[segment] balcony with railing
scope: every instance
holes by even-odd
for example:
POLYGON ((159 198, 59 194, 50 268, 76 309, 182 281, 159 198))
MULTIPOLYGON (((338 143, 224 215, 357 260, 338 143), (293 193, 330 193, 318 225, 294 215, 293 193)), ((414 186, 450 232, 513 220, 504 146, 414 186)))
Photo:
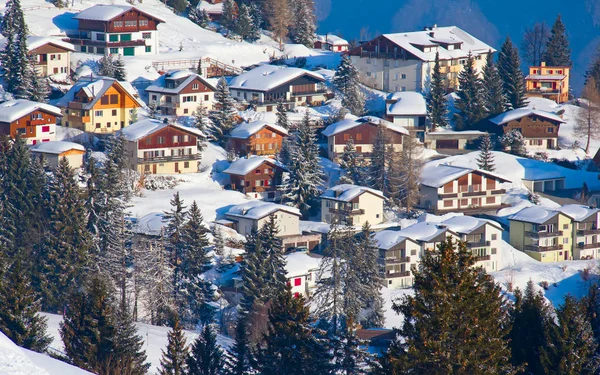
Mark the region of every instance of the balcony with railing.
POLYGON ((539 245, 526 245, 525 244, 524 249, 530 251, 542 252, 551 251, 562 250, 564 245, 560 244, 556 244, 554 245, 543 246, 539 245))
POLYGON ((471 248, 486 247, 491 246, 491 242, 490 241, 480 240, 476 242, 466 242, 466 246, 467 248, 471 248))
POLYGON ((410 261, 410 257, 400 257, 398 258, 378 258, 379 263, 383 265, 388 264, 392 264, 409 263, 410 261))
POLYGON ((577 229, 577 235, 593 235, 600 234, 600 229, 592 227, 593 228, 587 229, 577 229))
POLYGON ((483 256, 474 256, 473 258, 475 262, 486 261, 492 260, 490 255, 485 255, 483 256))
POLYGON ((329 208, 329 213, 331 214, 345 216, 363 215, 366 211, 363 209, 347 209, 339 208, 341 209, 333 208, 329 208))
POLYGON ((533 238, 543 238, 554 237, 563 236, 563 231, 542 232, 529 231, 525 231, 525 235, 528 237, 533 238))
POLYGON ((201 156, 200 154, 189 154, 187 155, 174 155, 153 157, 141 158, 137 158, 138 164, 155 163, 169 162, 186 161, 200 160, 201 156))
POLYGON ((178 108, 180 107, 180 103, 178 102, 164 102, 160 104, 160 107, 167 108, 178 108))
POLYGON ((83 110, 85 105, 89 103, 78 102, 76 101, 70 101, 68 104, 68 108, 70 109, 79 110, 83 110))
POLYGON ((80 37, 71 37, 64 39, 68 42, 75 45, 86 46, 92 46, 108 48, 127 47, 146 46, 146 41, 142 39, 126 41, 119 41, 111 42, 95 40, 92 40, 89 38, 78 36, 80 37))
POLYGON ((385 273, 385 278, 393 278, 406 277, 410 276, 410 271, 402 271, 398 272, 390 273, 385 273))
POLYGON ((596 242, 598 243, 583 244, 585 243, 578 243, 577 246, 578 249, 593 249, 600 248, 600 243, 596 242))

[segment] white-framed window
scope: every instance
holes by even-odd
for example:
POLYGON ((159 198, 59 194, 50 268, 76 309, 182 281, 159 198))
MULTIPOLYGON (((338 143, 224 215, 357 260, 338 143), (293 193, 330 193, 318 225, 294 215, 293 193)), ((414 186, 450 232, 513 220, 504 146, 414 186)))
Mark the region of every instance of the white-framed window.
POLYGON ((143 33, 142 34, 142 38, 145 39, 151 39, 152 35, 150 32, 145 32, 143 33))
POLYGON ((194 90, 198 90, 199 86, 197 83, 195 83, 192 85, 192 89, 194 90))
POLYGON ((139 26, 148 26, 148 20, 139 20, 139 26))
POLYGON ((404 79, 402 80, 406 79, 406 74, 401 74, 401 79, 404 79))
POLYGON ((114 21, 113 23, 114 27, 123 27, 123 21, 114 21))
POLYGON ((94 112, 94 115, 99 117, 103 116, 103 112, 102 110, 98 110, 94 112))
POLYGON ((125 22, 125 26, 128 27, 133 27, 137 26, 137 20, 126 20, 125 22))
MULTIPOLYGON (((183 138, 183 142, 189 142, 189 135, 184 135, 183 138)), ((190 150, 191 152, 191 149, 190 150)))

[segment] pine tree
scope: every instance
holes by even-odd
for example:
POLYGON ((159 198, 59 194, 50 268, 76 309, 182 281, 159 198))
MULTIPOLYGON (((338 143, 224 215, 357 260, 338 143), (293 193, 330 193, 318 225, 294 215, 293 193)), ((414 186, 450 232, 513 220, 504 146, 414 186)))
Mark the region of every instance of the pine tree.
POLYGON ((25 20, 23 12, 21 7, 20 0, 10 0, 6 2, 4 14, 0 26, 0 30, 6 39, 6 43, 4 49, 0 54, 0 62, 2 66, 7 91, 11 92, 18 98, 29 98, 31 87, 31 75, 29 71, 30 68, 26 39, 29 32, 25 20))
POLYGON ((209 120, 208 116, 208 112, 205 106, 201 103, 197 106, 196 110, 193 114, 193 123, 196 128, 201 132, 201 135, 198 135, 197 138, 199 146, 199 150, 200 152, 204 150, 207 140, 206 131, 209 120))
POLYGON ((227 136, 234 126, 234 116, 236 112, 235 104, 230 94, 229 88, 225 78, 221 77, 216 85, 214 109, 209 115, 213 125, 212 132, 212 138, 224 145, 227 136))
POLYGON ((394 185, 399 189, 400 201, 408 213, 411 212, 420 200, 420 180, 423 167, 423 146, 413 134, 403 137, 403 146, 402 150, 399 154, 398 172, 398 176, 394 185))
POLYGON ((98 60, 98 74, 101 76, 113 78, 115 77, 115 62, 113 58, 113 55, 109 54, 107 54, 98 60))
POLYGON ((173 9, 174 13, 178 14, 182 13, 189 7, 190 3, 186 0, 166 0, 166 4, 173 9))
POLYGON ((147 107, 147 114, 148 118, 153 119, 158 119, 158 110, 156 102, 150 102, 147 107))
POLYGON ((166 249, 170 256, 170 260, 173 268, 173 283, 174 299, 179 311, 180 315, 187 302, 181 295, 182 283, 183 277, 182 266, 186 244, 184 243, 183 232, 185 223, 186 223, 188 214, 184 205, 184 201, 180 197, 179 192, 176 192, 170 201, 171 209, 165 212, 163 220, 167 225, 165 229, 166 249))
POLYGON ((238 319, 235 330, 234 344, 231 349, 231 362, 229 370, 229 375, 247 375, 252 374, 251 369, 251 362, 254 362, 247 333, 247 318, 243 316, 238 319))
POLYGON ((188 16, 190 20, 199 26, 203 28, 207 28, 211 21, 208 13, 205 8, 201 10, 196 7, 191 9, 188 16))
POLYGON ((289 121, 287 113, 287 109, 283 102, 281 101, 277 103, 276 112, 276 118, 277 116, 276 125, 277 125, 285 129, 289 129, 290 127, 289 121))
POLYGON ((358 266, 352 267, 352 271, 357 273, 361 282, 364 287, 363 302, 363 309, 367 311, 362 316, 361 325, 366 328, 383 327, 385 320, 383 308, 384 302, 383 298, 381 294, 381 289, 384 284, 384 280, 382 276, 382 270, 378 262, 379 251, 377 244, 373 238, 373 232, 369 223, 367 221, 363 226, 356 245, 356 255, 354 261, 358 263, 358 266))
MULTIPOLYGON (((581 303, 585 310, 585 314, 587 319, 590 323, 597 343, 600 336, 600 290, 598 284, 594 283, 589 286, 587 295, 582 299, 581 303)), ((600 348, 596 348, 596 353, 600 352, 600 348)))
POLYGON ((518 156, 527 156, 526 144, 522 134, 517 130, 513 129, 506 133, 501 136, 500 141, 505 148, 509 148, 511 154, 518 156))
POLYGON ((345 174, 340 178, 339 183, 362 185, 366 184, 368 179, 365 172, 366 167, 364 162, 360 159, 356 152, 356 148, 353 139, 351 138, 347 141, 340 159, 340 167, 345 170, 345 174))
POLYGON ((509 321, 506 311, 506 303, 499 287, 492 278, 480 269, 473 268, 474 259, 463 243, 454 243, 449 237, 445 242, 439 245, 437 250, 425 253, 418 270, 414 270, 414 296, 407 296, 400 302, 394 303, 393 309, 404 316, 404 323, 399 333, 405 341, 395 346, 401 350, 391 351, 398 367, 397 373, 458 374, 512 374, 516 372, 509 363, 510 351, 506 337, 509 329, 509 321))
POLYGON ((241 4, 239 7, 239 15, 235 23, 235 26, 233 30, 236 33, 244 40, 252 42, 258 39, 257 34, 256 26, 252 16, 250 7, 245 4, 241 4))
POLYGON ((582 185, 579 201, 581 204, 586 205, 590 196, 590 191, 588 186, 586 182, 584 181, 582 185))
POLYGON ((498 60, 498 68, 499 74, 503 82, 503 90, 507 103, 508 109, 515 109, 523 107, 527 104, 526 99, 524 78, 520 66, 521 65, 518 50, 512 43, 510 37, 507 37, 501 48, 498 60))
POLYGON ((52 338, 46 334, 47 328, 47 318, 43 317, 39 315, 40 307, 40 302, 33 288, 29 279, 29 272, 24 268, 19 256, 5 272, 0 281, 0 304, 2 307, 0 310, 0 330, 16 344, 27 349, 39 352, 45 352, 48 346, 52 342, 52 338))
POLYGON ((455 114, 456 124, 456 129, 461 130, 474 129, 476 124, 485 117, 485 109, 482 100, 483 88, 482 83, 475 68, 473 55, 469 53, 466 63, 459 74, 459 88, 457 92, 458 97, 455 102, 455 106, 459 112, 455 114))
POLYGON ((568 38, 566 34, 566 29, 563 23, 560 15, 559 14, 550 32, 550 37, 547 42, 544 58, 547 66, 565 66, 572 67, 571 55, 571 51, 568 38))
POLYGON ((340 63, 333 78, 332 82, 335 87, 342 92, 343 96, 342 101, 342 106, 348 109, 353 114, 359 116, 363 114, 365 110, 365 98, 361 90, 359 80, 358 71, 347 55, 343 55, 340 63))
POLYGON ((130 113, 129 124, 132 124, 137 122, 138 120, 138 112, 137 108, 133 108, 130 113))
POLYGON ((444 84, 444 78, 442 74, 439 59, 439 53, 436 52, 435 62, 431 77, 431 84, 430 89, 427 95, 427 111, 431 124, 432 132, 438 127, 448 127, 448 111, 446 95, 446 90, 444 84))
POLYGON ((33 63, 30 59, 30 73, 31 87, 29 100, 30 100, 42 103, 46 103, 51 92, 51 89, 47 79, 42 77, 38 76, 33 65, 33 63))
POLYGON ((127 75, 126 71, 125 64, 121 55, 118 55, 117 59, 113 61, 113 78, 114 78, 119 81, 126 81, 127 79, 127 75))
POLYGON ((593 331, 590 323, 581 312, 581 305, 573 296, 567 295, 563 303, 556 311, 558 325, 552 322, 546 327, 545 334, 547 345, 541 347, 541 362, 545 374, 552 375, 566 375, 595 374, 600 367, 600 361, 595 352, 598 345, 594 338, 593 331))
POLYGON ((283 46, 284 40, 288 35, 289 27, 292 22, 292 18, 293 16, 291 12, 289 0, 267 0, 264 9, 268 11, 266 15, 270 28, 273 33, 274 39, 278 41, 279 45, 279 50, 283 52, 283 46))
POLYGON ((132 317, 129 311, 129 306, 125 303, 116 311, 115 316, 116 329, 117 333, 114 352, 115 356, 109 365, 111 369, 122 369, 121 372, 133 375, 145 375, 150 367, 150 363, 146 363, 147 356, 143 348, 144 344, 143 338, 138 334, 136 326, 132 317))
POLYGON ((585 73, 585 84, 587 84, 589 80, 593 77, 595 81, 598 90, 600 91, 600 44, 596 46, 596 49, 588 68, 585 73))
POLYGON ((279 229, 274 215, 270 215, 259 231, 258 234, 261 245, 264 252, 266 265, 265 274, 266 278, 265 281, 267 288, 263 295, 268 299, 273 299, 280 291, 284 289, 287 282, 286 271, 285 269, 286 261, 283 255, 283 248, 282 239, 278 236, 279 229))
POLYGON ((481 142, 479 148, 479 154, 477 158, 477 165, 479 169, 492 172, 495 170, 493 149, 494 145, 489 134, 487 134, 482 137, 481 142))
POLYGON ((187 366, 186 360, 189 354, 189 347, 186 343, 186 339, 178 319, 175 319, 174 325, 168 333, 168 342, 166 350, 162 350, 162 357, 160 361, 160 367, 158 370, 159 375, 183 375, 187 374, 188 367, 187 366))
POLYGON ((314 0, 297 0, 291 3, 292 19, 290 27, 290 38, 294 43, 301 44, 309 48, 313 48, 314 44, 316 29, 316 21, 314 0))
POLYGON ((356 329, 353 318, 349 317, 343 321, 340 337, 335 339, 333 346, 335 355, 334 358, 334 367, 337 374, 354 375, 370 374, 369 367, 371 360, 370 356, 364 349, 368 344, 359 339, 356 334, 356 329))
POLYGON ((223 265, 227 262, 225 258, 225 245, 223 235, 221 228, 217 225, 215 225, 213 231, 213 250, 217 257, 217 265, 219 269, 223 265))
POLYGON ((382 191, 385 196, 389 195, 388 186, 389 188, 388 168, 390 157, 389 152, 392 149, 387 146, 391 144, 389 130, 381 124, 379 124, 374 141, 369 169, 369 175, 370 179, 369 186, 375 189, 382 191))
POLYGON ((503 113, 505 110, 506 99, 504 95, 503 82, 499 73, 498 68, 494 62, 493 54, 490 50, 487 55, 486 65, 483 68, 483 100, 485 108, 485 111, 488 117, 492 117, 503 113))
POLYGON ((235 23, 237 19, 237 8, 236 4, 234 0, 223 0, 222 15, 220 21, 221 25, 227 29, 231 30, 235 27, 235 23))
POLYGON ((224 352, 218 344, 216 334, 211 326, 207 324, 203 328, 200 336, 194 341, 187 359, 188 374, 201 375, 216 375, 223 374, 223 370, 225 365, 224 352))

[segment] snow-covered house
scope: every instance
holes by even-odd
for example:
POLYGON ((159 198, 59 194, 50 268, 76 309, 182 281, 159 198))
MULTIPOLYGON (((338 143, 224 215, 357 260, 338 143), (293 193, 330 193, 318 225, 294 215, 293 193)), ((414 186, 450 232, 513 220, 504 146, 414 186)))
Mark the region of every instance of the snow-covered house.
POLYGON ((52 105, 21 99, 16 99, 4 102, 0 104, 0 134, 9 136, 14 139, 17 135, 24 139, 28 145, 34 145, 41 142, 45 142, 54 141, 56 134, 56 127, 57 119, 62 117, 60 109, 52 105))
POLYGON ((330 125, 321 132, 328 139, 328 158, 333 161, 337 161, 342 154, 345 146, 351 138, 356 148, 356 154, 365 159, 370 160, 379 127, 383 127, 388 133, 388 138, 396 151, 401 151, 402 147, 403 137, 411 134, 403 126, 372 116, 366 116, 357 118, 352 116, 330 125))
POLYGON ((348 41, 336 35, 332 34, 327 34, 325 35, 317 35, 314 44, 314 49, 320 49, 327 50, 335 52, 343 52, 348 51, 349 47, 348 41))
POLYGON ((541 66, 529 66, 529 74, 525 77, 527 97, 538 97, 550 99, 558 103, 563 103, 569 100, 569 90, 570 66, 546 66, 546 62, 541 62, 541 66))
POLYGON ((305 251, 298 251, 285 255, 286 263, 285 267, 288 280, 291 287, 291 291, 294 296, 301 296, 308 297, 316 287, 317 283, 317 276, 319 267, 322 257, 318 255, 309 253, 305 251))
MULTIPOLYGON (((71 69, 70 60, 71 53, 75 51, 74 46, 70 43, 64 41, 59 38, 42 36, 27 36, 27 43, 28 55, 32 58, 37 75, 43 77, 59 74, 69 74, 71 69)), ((5 43, 5 39, 0 43, 3 47, 5 43)))
POLYGON ((222 15, 223 11, 223 0, 203 0, 198 3, 197 8, 199 11, 205 10, 209 16, 211 21, 219 21, 222 15))
POLYGON ((124 150, 126 164, 129 168, 137 171, 142 174, 181 173, 193 173, 198 171, 198 161, 201 156, 198 150, 198 137, 203 134, 197 129, 153 119, 145 119, 132 124, 121 131, 126 140, 124 150))
POLYGON ((250 155, 276 155, 282 147, 283 139, 289 135, 288 131, 282 127, 259 119, 258 121, 244 122, 238 125, 230 132, 227 143, 227 150, 241 156, 250 155))
POLYGON ((567 215, 573 219, 572 230, 573 260, 588 259, 600 259, 600 241, 597 236, 600 235, 600 209, 574 204, 561 206, 558 210, 567 215))
POLYGON ((48 166, 53 168, 58 166, 60 160, 66 158, 72 168, 78 168, 82 167, 85 153, 85 148, 81 145, 77 143, 65 141, 51 141, 49 142, 44 142, 33 145, 30 150, 33 154, 44 158, 48 166))
POLYGON ((503 207, 502 200, 506 192, 499 185, 510 181, 496 174, 486 171, 443 164, 426 167, 422 172, 419 190, 420 198, 417 207, 430 211, 436 214, 450 212, 485 212, 494 211, 503 207))
POLYGON ((57 103, 65 115, 64 126, 80 129, 86 132, 98 134, 111 134, 129 125, 131 116, 134 109, 141 108, 144 104, 138 97, 136 90, 128 82, 118 81, 112 78, 104 77, 90 77, 86 76, 79 79, 71 88, 57 103))
POLYGON ((426 123, 427 111, 425 98, 421 93, 409 91, 390 93, 386 99, 386 119, 391 122, 402 126, 414 133, 422 142, 424 139, 424 134, 426 130, 426 123))
POLYGON ((359 226, 367 222, 372 225, 382 223, 384 219, 383 212, 383 208, 385 197, 381 191, 366 187, 348 184, 341 184, 328 189, 320 196, 321 202, 321 220, 328 223, 337 223, 342 225, 359 226))
POLYGON ((467 150, 467 145, 476 141, 488 133, 482 131, 474 130, 457 131, 438 128, 436 131, 430 131, 424 134, 424 146, 429 149, 436 150, 445 153, 459 153, 467 150))
POLYGON ((273 201, 278 199, 282 195, 277 186, 281 184, 283 172, 287 170, 284 165, 271 158, 256 156, 248 156, 250 157, 238 159, 231 164, 223 173, 230 175, 230 188, 241 192, 252 198, 273 201))
POLYGON ((382 34, 349 50, 348 54, 360 73, 360 80, 367 86, 388 92, 409 91, 415 91, 422 92, 427 91, 434 65, 435 55, 439 54, 442 75, 449 91, 456 90, 459 85, 458 76, 466 62, 469 52, 474 56, 476 70, 480 73, 485 65, 488 53, 495 51, 492 47, 459 28, 455 26, 441 27, 433 26, 420 31, 389 34, 382 34))
POLYGON ((191 116, 200 104, 210 111, 213 107, 215 87, 209 83, 199 75, 188 70, 185 71, 177 71, 166 73, 161 76, 145 89, 149 98, 148 105, 155 105, 160 113, 164 115, 185 116, 191 116))
POLYGON ((326 90, 323 75, 300 68, 279 66, 265 64, 257 67, 232 79, 229 85, 231 94, 234 99, 254 104, 257 111, 266 112, 273 112, 279 102, 283 102, 289 110, 297 106, 307 104, 311 105, 321 103, 326 100, 326 90))
POLYGON ((130 5, 102 4, 97 4, 78 13, 72 18, 78 22, 77 30, 67 32, 67 41, 73 44, 78 52, 99 54, 103 55, 110 54, 118 54, 126 56, 158 54, 159 43, 157 26, 166 21, 130 5))
POLYGON ((493 124, 501 127, 505 134, 513 130, 520 132, 525 140, 527 148, 538 149, 555 149, 558 145, 558 135, 561 124, 565 123, 561 116, 555 113, 531 108, 520 108, 505 112, 489 120, 493 124))
POLYGON ((573 259, 573 218, 567 214, 557 209, 552 209, 539 206, 530 206, 523 209, 509 217, 509 242, 515 248, 524 252, 531 257, 541 262, 553 262, 573 259))

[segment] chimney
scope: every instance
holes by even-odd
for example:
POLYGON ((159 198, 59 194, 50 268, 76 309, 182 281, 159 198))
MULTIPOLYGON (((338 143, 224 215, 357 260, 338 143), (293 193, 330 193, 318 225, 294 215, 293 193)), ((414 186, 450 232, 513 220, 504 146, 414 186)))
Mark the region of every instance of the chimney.
POLYGON ((437 24, 434 24, 432 30, 437 30, 437 24))

